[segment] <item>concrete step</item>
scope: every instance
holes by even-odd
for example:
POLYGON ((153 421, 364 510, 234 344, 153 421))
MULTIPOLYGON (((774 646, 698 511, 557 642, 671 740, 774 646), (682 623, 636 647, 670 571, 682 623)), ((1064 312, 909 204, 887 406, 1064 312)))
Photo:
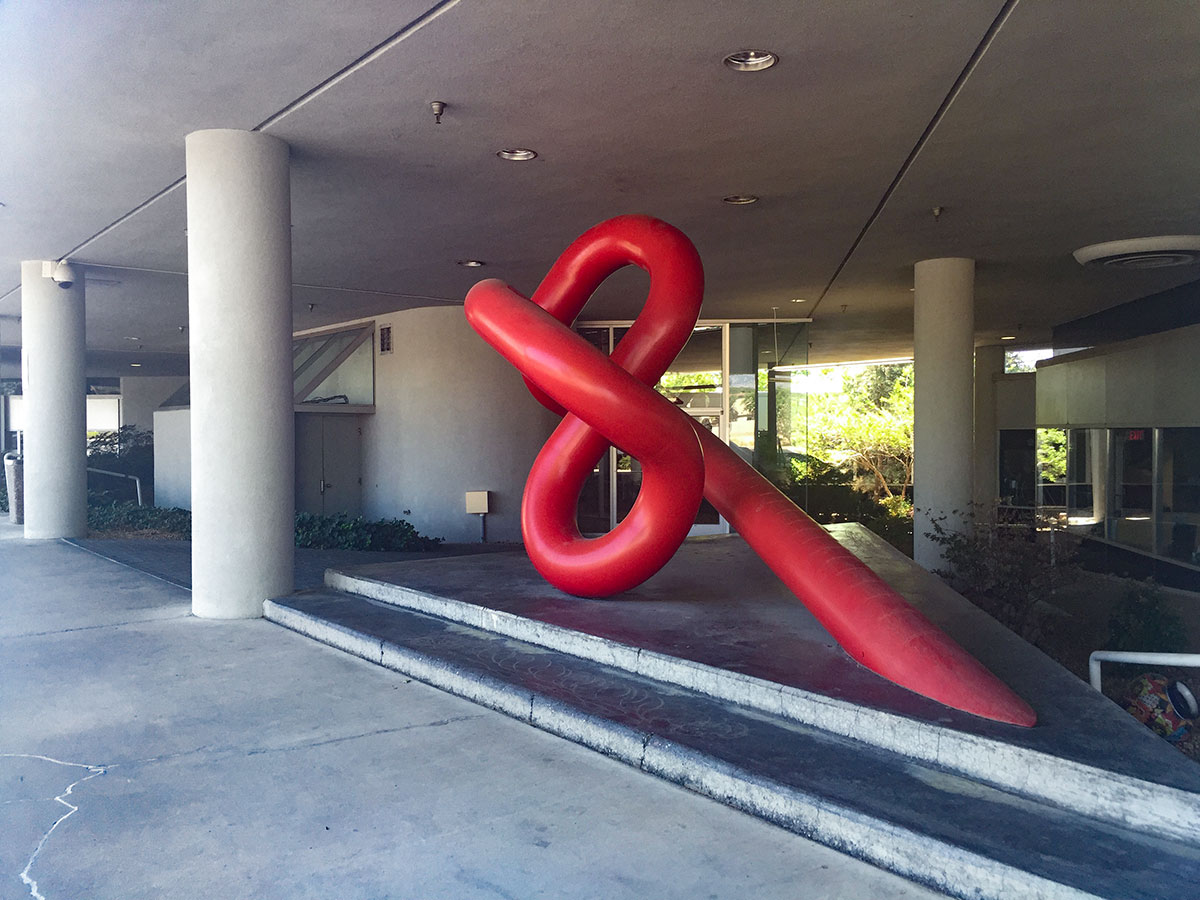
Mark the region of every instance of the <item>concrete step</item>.
MULTIPOLYGON (((1139 777, 1131 762, 1146 745, 1157 751, 1165 748, 1122 712, 1115 715, 1116 731, 1093 727, 1103 740, 1126 748, 1125 770, 1112 765, 1113 760, 1082 755, 1064 739, 1064 723, 1031 730, 1007 727, 966 716, 974 730, 963 727, 962 714, 940 720, 907 715, 853 698, 841 698, 676 656, 536 618, 411 587, 387 578, 413 578, 413 567, 398 570, 386 566, 326 572, 329 587, 407 609, 436 616, 613 667, 866 743, 965 776, 971 780, 1126 828, 1134 828, 1161 837, 1200 844, 1200 796, 1194 779, 1179 779, 1179 786, 1139 777)), ((1109 709, 1112 705, 1072 677, 1066 677, 1074 696, 1059 686, 1054 690, 1064 703, 1088 703, 1109 709)), ((1049 676, 1067 674, 1036 651, 1028 661, 1049 676)), ((989 619, 986 623, 999 630, 1025 654, 1033 649, 989 619)), ((1176 757, 1176 767, 1194 768, 1176 757)), ((629 633, 632 642, 644 635, 629 633)))
POLYGON ((1129 900, 1195 900, 1200 879, 1200 849, 1195 842, 1119 825, 985 783, 946 767, 893 752, 797 720, 483 628, 326 588, 267 602, 266 617, 300 633, 500 711, 835 848, 955 896, 968 898, 1119 898, 1129 900))

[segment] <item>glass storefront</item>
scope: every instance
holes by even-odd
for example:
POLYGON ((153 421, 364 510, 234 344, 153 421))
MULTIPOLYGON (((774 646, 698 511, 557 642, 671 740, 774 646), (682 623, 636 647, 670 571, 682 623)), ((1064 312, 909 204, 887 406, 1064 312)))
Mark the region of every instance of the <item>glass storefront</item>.
POLYGON ((1157 521, 1157 544, 1158 554, 1191 564, 1200 565, 1200 539, 1197 534, 1200 523, 1200 428, 1158 428, 1158 452, 1161 496, 1157 521))
MULTIPOLYGON (((1200 565, 1200 427, 1156 428, 1148 427, 1037 429, 1038 515, 1044 520, 1053 520, 1076 531, 1191 565, 1200 565)), ((1001 484, 1004 488, 1004 436, 1001 432, 1001 484)))
MULTIPOLYGON (((793 389, 793 375, 807 364, 808 339, 806 321, 787 320, 775 322, 702 322, 656 386, 657 391, 731 447, 749 463, 775 482, 791 476, 791 459, 799 456, 806 429, 807 396, 793 389)), ((616 526, 630 511, 641 486, 641 465, 627 454, 611 449, 593 470, 581 493, 577 517, 583 534, 599 534, 616 526)), ((609 354, 628 330, 629 323, 591 323, 578 326, 577 332, 600 350, 609 354)), ((710 504, 703 501, 691 533, 727 533, 728 525, 710 504)))

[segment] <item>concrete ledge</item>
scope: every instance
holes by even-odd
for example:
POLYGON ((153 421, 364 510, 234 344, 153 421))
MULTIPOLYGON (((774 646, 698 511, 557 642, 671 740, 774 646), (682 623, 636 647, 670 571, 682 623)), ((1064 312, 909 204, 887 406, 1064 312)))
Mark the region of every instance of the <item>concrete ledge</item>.
POLYGON ((1113 824, 1187 841, 1200 841, 1200 798, 1196 794, 985 737, 687 660, 623 644, 606 638, 367 577, 331 570, 325 574, 328 587, 388 604, 439 617, 610 666, 813 727, 945 768, 975 780, 1113 824))
POLYGON ((1050 880, 1008 864, 965 850, 945 841, 754 774, 738 766, 647 732, 639 731, 542 696, 384 640, 347 638, 350 630, 268 600, 264 610, 267 618, 305 635, 496 710, 689 789, 957 897, 978 900, 1024 898, 1032 900, 1084 900, 1101 897, 1050 880))

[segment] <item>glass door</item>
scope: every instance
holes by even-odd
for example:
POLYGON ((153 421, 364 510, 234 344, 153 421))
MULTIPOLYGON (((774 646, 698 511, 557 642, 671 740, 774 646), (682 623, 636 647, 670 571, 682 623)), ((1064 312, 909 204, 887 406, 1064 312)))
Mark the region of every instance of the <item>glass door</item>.
MULTIPOLYGON (((786 491, 797 482, 794 461, 802 458, 807 424, 806 394, 793 388, 793 376, 807 365, 807 320, 774 322, 704 322, 697 325, 681 352, 655 388, 661 395, 735 450, 741 457, 786 491)), ((584 485, 578 504, 578 521, 583 534, 598 534, 612 529, 629 514, 643 482, 640 463, 618 448, 611 448, 584 485)), ((610 353, 629 330, 627 323, 593 323, 576 328, 578 333, 603 352, 610 353)), ((699 510, 689 535, 729 533, 729 523, 705 499, 699 510)))
MULTIPOLYGON (((725 342, 725 325, 701 325, 694 329, 691 337, 668 371, 662 377, 655 389, 698 423, 720 439, 726 441, 726 431, 724 346, 725 342)), ((703 500, 689 535, 729 533, 728 524, 707 500, 703 500)), ((622 515, 628 512, 628 507, 621 510, 622 515)))
MULTIPOLYGON (((612 502, 611 489, 613 484, 612 453, 611 449, 595 465, 580 494, 577 510, 577 520, 581 533, 594 535, 604 533, 612 529, 612 502)), ((611 350, 611 329, 606 327, 577 329, 579 334, 607 355, 611 350)))

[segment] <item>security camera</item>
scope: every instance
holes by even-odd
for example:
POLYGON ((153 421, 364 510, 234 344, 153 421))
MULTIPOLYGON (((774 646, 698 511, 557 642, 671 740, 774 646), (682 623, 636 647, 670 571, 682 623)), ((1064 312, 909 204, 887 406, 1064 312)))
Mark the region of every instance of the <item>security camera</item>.
POLYGON ((63 289, 70 289, 77 279, 76 273, 72 266, 64 261, 60 261, 54 268, 51 276, 52 280, 56 283, 63 289))

